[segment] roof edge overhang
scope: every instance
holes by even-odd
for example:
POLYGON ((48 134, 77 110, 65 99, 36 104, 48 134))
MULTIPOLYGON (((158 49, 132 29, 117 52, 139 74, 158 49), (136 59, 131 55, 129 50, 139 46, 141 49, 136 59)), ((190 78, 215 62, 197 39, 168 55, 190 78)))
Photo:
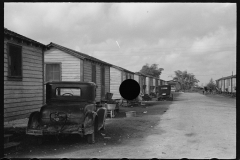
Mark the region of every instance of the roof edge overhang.
POLYGON ((233 76, 228 76, 220 78, 214 81, 217 81, 231 78, 236 78, 236 75, 231 75, 233 76))
POLYGON ((35 44, 35 46, 39 46, 45 49, 47 48, 47 45, 45 45, 41 43, 27 37, 21 35, 6 28, 4 28, 4 35, 11 37, 14 37, 23 41, 27 41, 25 42, 35 44))
POLYGON ((82 59, 84 59, 99 63, 104 64, 110 66, 112 65, 108 63, 98 59, 94 57, 92 57, 84 53, 73 50, 62 46, 52 42, 46 46, 52 47, 51 46, 59 49, 76 57, 82 59))

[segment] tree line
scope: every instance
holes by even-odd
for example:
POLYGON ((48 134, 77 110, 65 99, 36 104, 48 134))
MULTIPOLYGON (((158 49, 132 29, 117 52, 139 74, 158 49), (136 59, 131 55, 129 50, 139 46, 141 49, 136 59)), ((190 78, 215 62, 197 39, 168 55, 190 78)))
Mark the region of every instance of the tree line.
MULTIPOLYGON (((200 82, 195 76, 193 73, 188 73, 187 71, 183 71, 177 70, 178 71, 174 71, 175 75, 173 78, 173 81, 179 84, 180 87, 179 90, 184 90, 182 91, 189 90, 193 87, 197 85, 198 82, 200 82)), ((148 63, 144 65, 143 65, 141 70, 139 72, 144 74, 147 75, 152 76, 158 78, 159 78, 161 74, 164 69, 158 67, 158 64, 154 64, 150 65, 148 63)), ((214 90, 216 89, 216 85, 213 80, 212 77, 209 82, 205 87, 209 88, 210 89, 214 90)))

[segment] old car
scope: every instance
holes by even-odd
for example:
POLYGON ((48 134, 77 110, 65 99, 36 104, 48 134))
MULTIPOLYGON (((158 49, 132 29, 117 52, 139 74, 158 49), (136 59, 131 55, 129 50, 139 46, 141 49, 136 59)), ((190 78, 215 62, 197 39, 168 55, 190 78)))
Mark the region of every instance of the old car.
POLYGON ((158 101, 167 100, 173 100, 173 94, 171 94, 171 85, 161 85, 163 86, 158 86, 158 101))
POLYGON ((95 133, 101 129, 105 130, 105 121, 107 112, 105 107, 100 104, 96 104, 95 100, 96 94, 96 84, 92 82, 65 82, 62 81, 58 82, 48 82, 46 85, 46 104, 41 107, 40 111, 36 111, 30 114, 28 123, 26 131, 26 134, 31 135, 38 136, 41 144, 42 137, 46 135, 71 134, 78 134, 83 137, 87 137, 88 143, 95 143, 95 133))

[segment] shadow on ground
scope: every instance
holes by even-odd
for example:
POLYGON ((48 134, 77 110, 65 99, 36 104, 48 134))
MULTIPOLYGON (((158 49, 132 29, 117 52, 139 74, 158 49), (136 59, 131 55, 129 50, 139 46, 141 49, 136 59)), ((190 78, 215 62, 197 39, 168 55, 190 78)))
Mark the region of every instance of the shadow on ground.
POLYGON ((165 131, 158 130, 154 130, 154 126, 158 125, 160 122, 161 115, 165 113, 168 109, 171 104, 178 100, 178 96, 182 93, 174 93, 174 101, 148 101, 143 103, 146 104, 142 106, 128 107, 122 107, 117 115, 113 118, 107 118, 106 123, 106 129, 103 131, 99 131, 96 135, 96 143, 91 145, 87 143, 86 138, 82 137, 78 135, 58 136, 46 136, 44 139, 44 144, 38 145, 36 137, 27 135, 25 133, 25 128, 7 128, 3 131, 6 133, 10 133, 14 135, 12 141, 20 141, 21 143, 17 151, 13 148, 5 151, 5 155, 8 157, 33 157, 37 155, 41 157, 73 152, 80 150, 89 149, 98 149, 103 148, 107 146, 128 145, 129 140, 136 140, 136 142, 140 143, 139 140, 144 140, 148 135, 153 134, 161 134, 165 131), (136 117, 126 117, 126 111, 136 111, 136 117))

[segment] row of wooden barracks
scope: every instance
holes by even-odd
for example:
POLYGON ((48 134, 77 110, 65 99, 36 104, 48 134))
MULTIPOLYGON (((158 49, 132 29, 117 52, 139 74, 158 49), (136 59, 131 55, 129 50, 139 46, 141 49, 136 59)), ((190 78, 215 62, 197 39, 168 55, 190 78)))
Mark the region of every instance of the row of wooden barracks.
POLYGON ((216 83, 217 87, 222 91, 220 92, 224 92, 235 93, 236 91, 235 86, 236 88, 236 75, 230 75, 232 76, 223 77, 219 79, 216 80, 216 83))
POLYGON ((142 93, 148 94, 155 91, 156 86, 166 84, 166 81, 145 75, 138 72, 135 73, 128 70, 103 61, 83 53, 81 53, 54 43, 52 43, 45 45, 26 37, 4 28, 4 122, 28 117, 31 112, 39 110, 41 106, 45 103, 45 89, 44 84, 50 81, 91 81, 96 83, 98 87, 97 92, 96 101, 99 101, 104 98, 107 92, 113 93, 113 99, 117 99, 121 98, 119 91, 119 87, 122 81, 126 79, 133 79, 139 82, 142 93))

